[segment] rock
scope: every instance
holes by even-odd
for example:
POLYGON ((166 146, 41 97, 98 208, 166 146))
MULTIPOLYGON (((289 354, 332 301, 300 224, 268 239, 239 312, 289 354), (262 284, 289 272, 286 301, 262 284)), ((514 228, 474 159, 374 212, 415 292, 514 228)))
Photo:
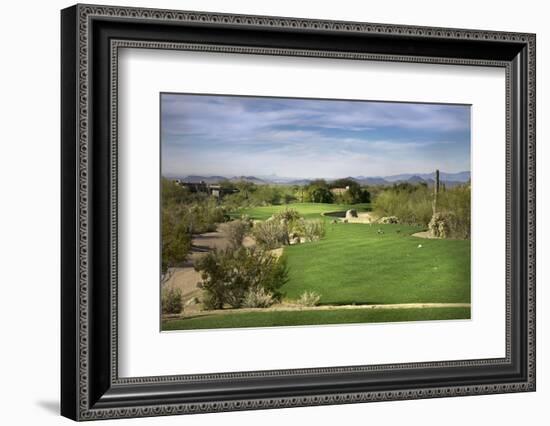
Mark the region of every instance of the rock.
POLYGON ((291 239, 290 239, 289 243, 291 244, 289 245, 300 244, 301 240, 299 237, 295 237, 291 239))
POLYGON ((357 212, 355 209, 349 209, 351 210, 347 210, 345 216, 346 219, 352 218, 356 218, 358 217, 357 212))
POLYGON ((193 297, 185 303, 185 306, 189 306, 198 304, 199 303, 199 299, 197 297, 193 297))

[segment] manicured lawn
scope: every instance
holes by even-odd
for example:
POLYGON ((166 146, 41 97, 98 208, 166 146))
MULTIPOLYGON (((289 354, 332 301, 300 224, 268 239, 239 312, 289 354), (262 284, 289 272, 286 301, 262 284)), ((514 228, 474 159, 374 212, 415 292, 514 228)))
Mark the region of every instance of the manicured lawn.
POLYGON ((356 309, 352 310, 338 309, 328 311, 264 312, 250 312, 223 314, 213 314, 163 322, 162 329, 167 330, 206 329, 223 328, 307 325, 327 324, 362 323, 408 321, 463 319, 470 319, 470 308, 425 308, 423 309, 356 309))
MULTIPOLYGON (((289 270, 289 280, 282 288, 285 300, 296 300, 306 291, 313 291, 321 295, 320 304, 331 305, 371 304, 430 303, 470 303, 470 240, 438 240, 413 237, 414 233, 424 229, 405 225, 393 225, 333 223, 330 217, 324 217, 326 224, 326 236, 320 241, 284 247, 284 254, 289 270)), ((163 322, 163 330, 277 326, 377 322, 459 319, 470 318, 470 308, 441 308, 405 309, 337 309, 331 310, 242 312, 213 314, 163 322)), ((298 203, 285 206, 274 206, 245 209, 234 215, 247 214, 253 219, 265 220, 274 213, 286 208, 295 208, 305 218, 323 218, 322 212, 341 211, 353 208, 359 211, 370 210, 369 204, 351 206, 330 204, 298 203)))
POLYGON ((243 214, 248 215, 251 219, 262 220, 268 219, 271 216, 276 212, 291 208, 296 210, 304 217, 309 219, 314 218, 320 218, 322 212, 343 211, 350 209, 355 209, 358 211, 365 211, 370 210, 370 204, 366 203, 353 205, 315 203, 291 203, 293 204, 249 208, 240 210, 240 211, 229 214, 234 217, 239 217, 243 214))
POLYGON ((417 238, 409 235, 421 229, 415 227, 400 225, 332 224, 327 221, 327 235, 322 241, 285 247, 284 252, 289 268, 290 281, 283 287, 287 299, 297 299, 306 289, 321 294, 320 304, 372 304, 437 302, 470 303, 470 240, 433 240, 417 238))

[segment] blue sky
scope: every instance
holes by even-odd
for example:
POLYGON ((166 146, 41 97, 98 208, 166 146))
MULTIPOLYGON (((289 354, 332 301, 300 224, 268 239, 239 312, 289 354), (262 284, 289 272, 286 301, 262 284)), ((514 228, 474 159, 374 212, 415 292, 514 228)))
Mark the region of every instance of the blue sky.
POLYGON ((161 94, 161 140, 162 174, 167 176, 206 175, 238 176, 245 175, 263 176, 275 174, 281 177, 308 178, 335 178, 349 176, 385 176, 403 173, 427 173, 439 169, 446 172, 470 171, 470 107, 461 105, 430 104, 249 97, 209 95, 161 94))

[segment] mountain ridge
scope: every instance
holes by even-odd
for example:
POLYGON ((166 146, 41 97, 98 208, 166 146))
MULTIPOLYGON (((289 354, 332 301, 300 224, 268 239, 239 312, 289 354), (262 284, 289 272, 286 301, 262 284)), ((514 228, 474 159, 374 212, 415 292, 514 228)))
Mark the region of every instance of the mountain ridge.
MULTIPOLYGON (((184 182, 203 182, 213 184, 223 182, 235 182, 244 181, 254 183, 260 185, 267 184, 306 185, 316 179, 281 177, 273 174, 268 176, 261 176, 245 175, 228 177, 219 175, 203 175, 171 176, 171 178, 176 178, 184 182)), ((435 181, 435 172, 431 173, 408 173, 385 176, 349 176, 345 178, 354 180, 362 185, 391 185, 404 182, 413 183, 426 183, 431 186, 435 181)), ((470 171, 455 172, 457 173, 440 172, 440 181, 450 186, 458 185, 468 182, 472 176, 470 171)), ((328 183, 342 178, 332 179, 324 178, 328 183)))

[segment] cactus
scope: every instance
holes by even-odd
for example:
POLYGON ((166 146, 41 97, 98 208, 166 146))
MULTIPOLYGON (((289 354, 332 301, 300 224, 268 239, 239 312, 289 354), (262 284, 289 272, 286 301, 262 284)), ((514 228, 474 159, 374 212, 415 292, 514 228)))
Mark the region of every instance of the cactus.
POLYGON ((435 215, 437 211, 437 204, 438 194, 440 190, 440 174, 438 168, 435 172, 434 196, 432 207, 433 211, 433 215, 435 215))

